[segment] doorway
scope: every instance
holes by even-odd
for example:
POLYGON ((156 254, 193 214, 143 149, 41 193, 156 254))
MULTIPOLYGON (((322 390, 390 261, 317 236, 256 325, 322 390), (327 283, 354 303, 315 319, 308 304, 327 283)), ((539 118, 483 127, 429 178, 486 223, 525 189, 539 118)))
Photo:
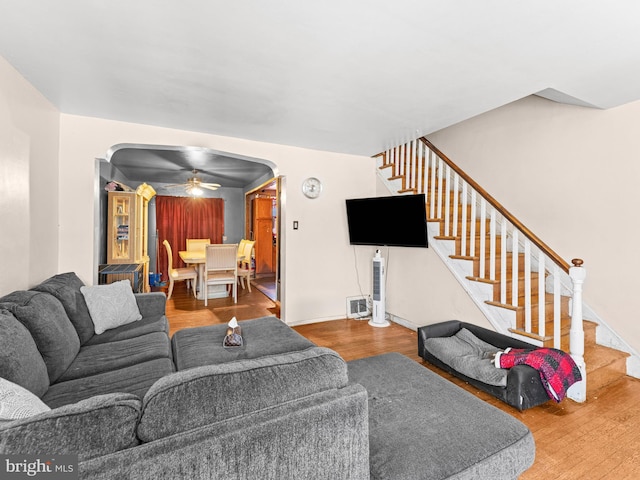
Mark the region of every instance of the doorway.
POLYGON ((281 268, 280 262, 281 230, 281 177, 276 177, 245 194, 245 238, 255 241, 253 264, 254 272, 253 285, 273 301, 280 302, 281 284, 280 280, 281 268))
MULTIPOLYGON (((255 185, 262 185, 278 176, 277 166, 272 161, 201 147, 134 144, 119 144, 111 147, 104 158, 96 159, 95 200, 94 282, 98 277, 98 265, 104 263, 106 258, 106 222, 107 218, 105 185, 114 180, 135 190, 142 182, 153 186, 157 195, 174 196, 192 195, 187 188, 191 179, 196 176, 202 182, 219 184, 218 188, 202 192, 202 197, 224 199, 225 219, 223 243, 237 243, 243 238, 245 228, 244 205, 245 191, 256 190, 255 185)), ((151 200, 149 207, 150 218, 148 255, 149 262, 154 264, 154 272, 157 267, 160 241, 155 223, 155 200, 151 200)))

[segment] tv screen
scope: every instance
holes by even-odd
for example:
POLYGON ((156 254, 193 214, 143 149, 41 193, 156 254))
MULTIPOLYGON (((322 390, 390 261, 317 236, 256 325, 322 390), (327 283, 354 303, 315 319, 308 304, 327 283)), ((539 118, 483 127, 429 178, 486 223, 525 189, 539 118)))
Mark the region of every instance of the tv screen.
POLYGON ((398 246, 411 247, 428 247, 425 199, 425 194, 383 197, 347 199, 346 204, 350 244, 356 245, 398 246))

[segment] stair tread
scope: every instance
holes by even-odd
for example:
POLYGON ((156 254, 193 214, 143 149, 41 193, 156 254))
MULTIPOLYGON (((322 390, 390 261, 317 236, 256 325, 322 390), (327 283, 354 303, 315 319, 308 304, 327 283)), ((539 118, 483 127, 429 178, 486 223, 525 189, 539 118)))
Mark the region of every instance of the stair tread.
MULTIPOLYGON (((494 301, 490 300, 485 303, 495 306, 509 309, 513 310, 524 309, 525 305, 522 304, 515 306, 511 304, 505 304, 498 301, 494 301)), ((554 295, 549 293, 545 293, 545 298, 544 302, 545 306, 549 306, 554 304, 555 300, 554 295)), ((536 294, 531 296, 531 308, 539 308, 539 296, 536 292, 536 294)), ((570 301, 570 297, 565 296, 561 295, 560 298, 561 303, 570 301)))
POLYGON ((587 367, 587 372, 589 372, 610 364, 618 360, 627 358, 631 354, 625 352, 601 345, 595 344, 585 348, 584 356, 587 367))
MULTIPOLYGON (((466 277, 468 280, 475 281, 497 285, 499 285, 501 281, 500 274, 499 276, 499 271, 496 271, 496 278, 493 280, 486 278, 471 275, 466 277)), ((537 283, 538 272, 531 272, 531 278, 536 280, 532 282, 532 286, 536 287, 537 283)), ((510 275, 506 280, 507 284, 512 283, 512 276, 510 275)), ((518 277, 520 279, 524 277, 524 274, 520 271, 518 277)))
POLYGON ((454 240, 458 237, 452 236, 436 235, 438 236, 434 236, 434 239, 439 240, 454 240))
POLYGON ((475 256, 463 255, 450 255, 449 257, 452 259, 462 260, 466 260, 473 261, 478 259, 479 258, 475 256))
POLYGON ((629 354, 601 345, 594 345, 584 349, 586 350, 584 355, 587 374, 587 390, 590 392, 595 392, 603 389, 626 375, 626 359, 629 354))
MULTIPOLYGON (((514 333, 532 338, 541 341, 550 340, 554 339, 552 334, 542 337, 534 333, 530 333, 520 329, 516 327, 508 330, 514 333)), ((570 326, 571 319, 569 318, 562 319, 563 323, 561 330, 561 336, 565 336, 570 334, 570 326)), ((597 323, 587 320, 583 320, 583 331, 585 332, 594 330, 597 326, 597 323)), ((585 349, 597 344, 593 344, 585 344, 585 349)), ((547 331, 553 332, 553 328, 547 329, 547 331)), ((552 325, 552 321, 547 322, 552 325)))

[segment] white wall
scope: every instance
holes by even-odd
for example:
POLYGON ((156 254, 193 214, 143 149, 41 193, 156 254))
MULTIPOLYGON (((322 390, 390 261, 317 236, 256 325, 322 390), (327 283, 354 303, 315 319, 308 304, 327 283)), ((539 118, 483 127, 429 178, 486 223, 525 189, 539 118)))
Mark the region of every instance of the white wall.
POLYGON ((345 198, 352 196, 374 196, 376 185, 374 160, 367 157, 338 154, 170 129, 62 114, 60 124, 60 271, 76 271, 85 283, 92 283, 94 276, 94 203, 95 189, 100 188, 95 182, 95 158, 104 157, 111 146, 124 143, 207 147, 224 152, 268 160, 276 164, 280 174, 286 177, 283 239, 283 310, 287 323, 297 323, 345 317, 345 296, 357 294, 356 272, 347 233, 345 198), (303 179, 309 176, 319 177, 324 183, 323 195, 311 201, 302 195, 301 186, 303 179), (293 231, 292 225, 293 220, 299 221, 299 230, 293 231))
POLYGON ((529 97, 429 135, 429 139, 555 251, 568 261, 576 257, 584 259, 587 276, 584 293, 585 302, 636 350, 640 350, 640 323, 635 299, 640 287, 640 256, 637 252, 640 224, 637 220, 640 203, 638 192, 640 183, 640 101, 608 110, 598 110, 560 104, 537 97, 529 97))
POLYGON ((58 194, 57 170, 58 166, 58 142, 59 116, 54 107, 0 56, 0 251, 2 255, 0 282, 0 295, 22 288, 29 288, 57 272, 58 230, 57 220, 58 194))

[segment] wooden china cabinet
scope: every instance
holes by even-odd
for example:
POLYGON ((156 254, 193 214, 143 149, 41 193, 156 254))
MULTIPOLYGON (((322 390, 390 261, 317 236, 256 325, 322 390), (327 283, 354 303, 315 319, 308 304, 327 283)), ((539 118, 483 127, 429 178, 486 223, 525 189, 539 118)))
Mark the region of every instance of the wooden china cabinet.
POLYGON ((135 291, 146 292, 150 291, 149 284, 148 227, 148 204, 156 192, 150 185, 143 183, 133 192, 114 191, 108 192, 107 258, 107 265, 100 266, 100 283, 110 283, 114 281, 129 278, 135 291))

